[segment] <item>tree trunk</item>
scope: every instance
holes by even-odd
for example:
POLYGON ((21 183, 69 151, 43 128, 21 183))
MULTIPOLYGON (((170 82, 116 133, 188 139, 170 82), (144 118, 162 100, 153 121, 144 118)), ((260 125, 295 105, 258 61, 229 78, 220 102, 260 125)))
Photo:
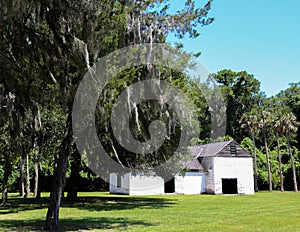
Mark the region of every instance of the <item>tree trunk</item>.
POLYGON ((20 196, 23 197, 24 197, 25 192, 25 188, 24 173, 24 162, 23 157, 21 154, 19 158, 20 160, 20 196))
POLYGON ((69 182, 68 186, 69 186, 67 197, 69 200, 74 201, 77 199, 78 195, 78 184, 80 176, 79 172, 80 172, 81 157, 75 145, 74 147, 74 151, 72 155, 73 160, 71 163, 71 173, 69 182))
POLYGON ((34 166, 35 174, 34 195, 35 198, 40 198, 40 182, 39 178, 40 170, 40 165, 38 157, 38 154, 35 154, 35 159, 34 163, 35 162, 34 166))
POLYGON ((29 162, 29 154, 30 153, 26 152, 26 198, 29 198, 30 196, 30 177, 29 162))
POLYGON ((263 135, 265 147, 266 153, 267 166, 268 170, 268 177, 269 187, 269 191, 272 191, 272 177, 271 172, 270 161, 269 157, 268 146, 266 136, 265 131, 263 131, 263 135))
POLYGON ((8 204, 8 179, 11 172, 11 164, 10 157, 6 157, 4 171, 3 185, 2 194, 2 201, 1 206, 4 206, 8 204))
POLYGON ((291 148, 289 139, 288 135, 286 135, 286 139, 288 144, 288 147, 291 159, 292 167, 293 177, 294 187, 294 191, 297 192, 298 192, 297 179, 296 174, 296 170, 295 166, 294 159, 291 148))
POLYGON ((53 185, 50 197, 50 202, 47 213, 46 218, 45 230, 49 230, 51 231, 58 230, 59 210, 61 199, 62 194, 66 179, 66 172, 68 161, 68 156, 70 152, 70 148, 72 140, 72 113, 69 113, 68 118, 66 124, 64 136, 61 144, 57 164, 54 171, 53 185))
POLYGON ((252 140, 253 146, 254 162, 253 160, 254 168, 254 188, 255 192, 258 192, 258 181, 257 166, 257 156, 256 151, 255 136, 253 131, 252 134, 252 140))
POLYGON ((34 170, 35 174, 34 191, 34 197, 36 198, 40 198, 40 182, 39 178, 40 170, 39 151, 38 136, 39 131, 41 127, 41 118, 38 103, 34 102, 33 112, 34 118, 34 127, 33 140, 34 158, 34 170))
POLYGON ((278 134, 276 134, 276 137, 278 149, 278 159, 279 163, 280 175, 280 187, 282 192, 284 191, 283 178, 282 165, 281 158, 280 143, 278 134))

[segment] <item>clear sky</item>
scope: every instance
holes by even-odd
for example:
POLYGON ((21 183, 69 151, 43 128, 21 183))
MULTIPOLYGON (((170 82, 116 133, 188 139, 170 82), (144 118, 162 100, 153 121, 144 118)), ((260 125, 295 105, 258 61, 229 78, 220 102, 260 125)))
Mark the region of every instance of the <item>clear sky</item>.
MULTIPOLYGON (((211 73, 215 73, 220 70, 225 69, 231 69, 235 71, 246 71, 256 77, 261 83, 261 89, 269 96, 274 95, 281 90, 288 88, 288 83, 300 81, 300 0, 214 0, 210 14, 215 20, 211 25, 200 28, 201 36, 195 39, 184 38, 182 41, 187 51, 201 52, 200 61, 205 64, 211 73)), ((170 0, 171 9, 181 8, 184 0, 170 0)), ((206 0, 196 0, 197 4, 201 5, 205 4, 206 0)))

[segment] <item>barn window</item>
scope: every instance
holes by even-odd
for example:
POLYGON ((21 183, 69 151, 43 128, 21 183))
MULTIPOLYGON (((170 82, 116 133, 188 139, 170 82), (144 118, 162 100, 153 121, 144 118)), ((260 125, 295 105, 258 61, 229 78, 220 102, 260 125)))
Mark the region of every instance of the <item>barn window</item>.
POLYGON ((235 146, 230 146, 230 152, 231 156, 237 156, 237 147, 235 146))
POLYGON ((119 174, 117 174, 117 187, 121 187, 121 175, 119 174))

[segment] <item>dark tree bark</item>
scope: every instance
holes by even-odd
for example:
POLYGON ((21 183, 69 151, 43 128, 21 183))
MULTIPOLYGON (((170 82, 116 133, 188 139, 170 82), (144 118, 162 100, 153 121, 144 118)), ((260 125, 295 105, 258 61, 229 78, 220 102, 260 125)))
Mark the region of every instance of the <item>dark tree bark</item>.
POLYGON ((256 150, 255 137, 254 130, 252 133, 253 152, 254 158, 253 162, 254 166, 254 188, 255 192, 258 192, 258 181, 257 166, 257 157, 256 150))
POLYGON ((72 114, 73 113, 69 112, 67 120, 64 134, 62 142, 60 146, 59 156, 54 172, 53 184, 52 189, 50 196, 50 202, 47 213, 46 218, 45 230, 53 231, 58 230, 59 211, 61 200, 63 189, 65 185, 66 179, 66 173, 68 161, 68 158, 72 141, 72 114))
POLYGON ((297 179, 296 175, 296 171, 294 159, 294 156, 293 156, 290 144, 290 141, 288 135, 286 135, 286 138, 287 142, 290 155, 291 159, 292 167, 293 177, 294 187, 294 191, 297 192, 298 192, 297 179))
POLYGON ((81 158, 80 154, 77 149, 75 144, 74 147, 74 151, 72 155, 73 160, 71 163, 71 173, 69 183, 68 182, 69 187, 67 197, 69 200, 74 201, 77 199, 78 195, 78 187, 80 176, 79 171, 80 173, 81 158))
POLYGON ((2 201, 1 206, 4 206, 8 204, 8 179, 11 172, 11 161, 9 156, 7 157, 6 157, 4 169, 3 187, 2 192, 2 201))
POLYGON ((263 130, 263 135, 265 147, 266 153, 267 166, 268 170, 268 177, 269 187, 269 191, 272 191, 272 177, 270 163, 268 148, 267 140, 266 136, 266 132, 264 131, 263 130))
POLYGON ((283 178, 282 163, 281 159, 280 144, 279 137, 278 133, 276 133, 276 137, 278 150, 278 160, 279 164, 280 176, 280 188, 282 192, 284 191, 283 178))

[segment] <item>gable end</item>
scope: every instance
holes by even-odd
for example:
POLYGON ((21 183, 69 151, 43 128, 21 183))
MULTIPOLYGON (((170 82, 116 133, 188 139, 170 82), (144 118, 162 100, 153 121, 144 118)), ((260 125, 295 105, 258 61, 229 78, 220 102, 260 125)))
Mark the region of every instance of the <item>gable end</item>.
POLYGON ((222 157, 237 157, 235 158, 242 157, 247 157, 251 158, 252 157, 250 153, 244 150, 236 141, 233 140, 229 143, 218 152, 217 156, 222 157))

